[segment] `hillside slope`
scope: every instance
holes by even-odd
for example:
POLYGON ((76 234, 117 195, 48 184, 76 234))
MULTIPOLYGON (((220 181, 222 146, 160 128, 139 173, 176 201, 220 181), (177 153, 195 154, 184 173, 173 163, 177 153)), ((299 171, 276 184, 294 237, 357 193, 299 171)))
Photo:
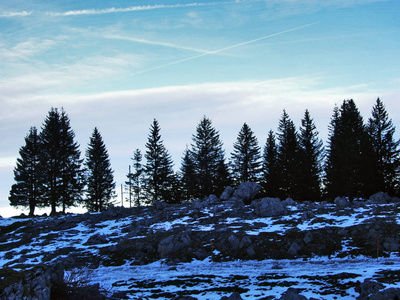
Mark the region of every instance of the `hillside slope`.
MULTIPOLYGON (((175 297, 192 297, 196 299, 218 299, 236 292, 246 299, 289 299, 291 293, 299 297, 298 293, 308 298, 325 299, 350 299, 395 286, 400 282, 399 252, 400 212, 400 202, 383 194, 378 194, 368 200, 349 201, 344 198, 337 198, 333 204, 304 202, 299 204, 290 199, 284 200, 265 198, 252 201, 250 205, 245 205, 240 197, 226 197, 224 201, 212 195, 206 199, 175 205, 157 202, 155 206, 131 208, 113 207, 102 213, 49 217, 0 219, 0 263, 2 274, 13 272, 26 272, 39 266, 50 266, 61 265, 70 284, 81 281, 92 284, 98 283, 106 297, 116 299, 141 299, 146 298, 171 299, 175 297), (373 279, 362 284, 367 279, 373 279)), ((0 286, 8 286, 7 275, 1 275, 0 286)))

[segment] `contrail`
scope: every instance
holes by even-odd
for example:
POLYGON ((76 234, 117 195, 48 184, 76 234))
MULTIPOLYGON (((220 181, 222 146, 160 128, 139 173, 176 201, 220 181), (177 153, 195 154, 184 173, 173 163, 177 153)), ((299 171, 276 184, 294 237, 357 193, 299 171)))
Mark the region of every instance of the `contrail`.
POLYGON ((282 31, 262 37, 248 41, 247 41, 226 47, 219 49, 211 51, 206 52, 198 55, 175 61, 165 64, 161 65, 134 73, 133 75, 137 75, 148 72, 164 68, 173 65, 177 64, 196 59, 202 57, 206 56, 220 53, 225 51, 228 50, 239 47, 259 41, 273 37, 304 28, 312 26, 318 23, 319 22, 315 22, 309 24, 282 31))

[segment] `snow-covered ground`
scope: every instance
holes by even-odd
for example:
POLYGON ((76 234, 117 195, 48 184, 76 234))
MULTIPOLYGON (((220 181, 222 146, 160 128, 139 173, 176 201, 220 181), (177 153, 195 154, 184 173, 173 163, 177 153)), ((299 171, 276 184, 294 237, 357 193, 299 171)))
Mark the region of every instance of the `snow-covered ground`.
MULTIPOLYGON (((381 272, 398 272, 400 260, 397 256, 378 260, 364 257, 349 259, 329 259, 324 257, 307 260, 275 260, 253 261, 239 261, 219 263, 213 262, 208 258, 203 261, 196 261, 171 266, 164 264, 160 261, 143 266, 132 266, 129 262, 122 266, 114 267, 100 267, 91 273, 92 280, 110 292, 121 291, 127 291, 129 296, 133 299, 143 299, 158 294, 162 298, 168 299, 168 293, 172 294, 191 295, 198 299, 214 299, 219 300, 223 296, 239 290, 243 299, 257 299, 268 296, 279 298, 289 287, 299 289, 301 294, 308 298, 312 297, 318 299, 354 299, 360 294, 355 291, 354 286, 368 278, 378 277, 381 272)), ((386 287, 399 287, 399 282, 392 284, 387 284, 386 287)))
MULTIPOLYGON (((141 265, 134 259, 126 258, 122 264, 103 264, 104 254, 101 249, 111 249, 123 242, 128 244, 138 240, 143 240, 152 234, 165 238, 169 232, 179 229, 216 235, 223 228, 252 238, 254 247, 258 247, 257 240, 267 234, 274 234, 278 237, 283 237, 289 232, 303 232, 329 228, 350 229, 362 224, 378 219, 399 225, 400 207, 398 203, 391 204, 367 204, 349 209, 338 209, 332 205, 326 205, 321 210, 319 205, 312 205, 315 208, 289 207, 281 217, 265 217, 255 216, 249 207, 245 208, 249 211, 238 216, 231 211, 222 209, 224 204, 218 204, 213 208, 196 209, 192 208, 171 210, 164 213, 145 209, 120 217, 109 217, 101 219, 102 215, 94 214, 61 216, 56 219, 42 217, 33 219, 23 218, 0 218, 0 268, 25 269, 41 263, 49 263, 68 257, 71 252, 89 253, 101 262, 95 269, 88 269, 85 265, 81 268, 92 283, 98 283, 110 295, 118 292, 131 299, 155 298, 162 299, 170 299, 177 295, 189 295, 198 299, 219 299, 236 291, 245 299, 258 299, 269 296, 279 298, 289 287, 299 289, 300 294, 318 299, 355 299, 359 294, 354 288, 368 278, 383 282, 385 287, 400 286, 400 258, 398 250, 386 253, 384 257, 353 255, 348 254, 354 248, 351 239, 344 239, 340 242, 341 250, 329 256, 312 256, 289 259, 237 260, 214 259, 223 255, 216 244, 204 243, 203 248, 212 249, 214 254, 207 257, 203 260, 194 259, 190 262, 184 263, 159 257, 147 264, 141 265), (153 218, 153 213, 159 213, 160 219, 153 218), (141 226, 141 232, 135 235, 135 230, 141 226)), ((397 237, 392 243, 400 243, 397 237)))

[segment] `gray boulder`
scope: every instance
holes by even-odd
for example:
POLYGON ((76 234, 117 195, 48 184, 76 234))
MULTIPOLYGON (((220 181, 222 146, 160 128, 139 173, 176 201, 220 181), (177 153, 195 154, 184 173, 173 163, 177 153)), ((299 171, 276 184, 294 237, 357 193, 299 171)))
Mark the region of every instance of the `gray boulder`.
POLYGON ((307 300, 306 296, 300 295, 298 290, 294 288, 289 288, 282 296, 280 299, 281 300, 307 300))
POLYGON ((400 288, 396 288, 392 287, 393 288, 389 288, 371 295, 367 298, 370 300, 386 300, 391 299, 389 300, 396 299, 400 299, 400 288))
POLYGON ((243 200, 244 203, 248 204, 254 199, 257 194, 261 189, 261 185, 257 183, 251 182, 245 182, 240 185, 240 187, 233 193, 233 197, 243 200))
POLYGON ((273 217, 282 215, 284 212, 284 207, 282 203, 279 198, 262 198, 264 199, 257 200, 252 202, 251 206, 254 210, 254 212, 257 216, 262 217, 273 217))
POLYGON ((222 194, 221 193, 220 200, 225 201, 230 199, 235 191, 233 187, 227 186, 222 194))
POLYGON ((342 209, 349 208, 351 205, 350 201, 347 198, 343 197, 337 197, 336 199, 335 197, 334 203, 338 209, 342 209))
POLYGON ((387 193, 383 192, 379 192, 377 193, 376 193, 371 196, 370 197, 368 202, 375 204, 386 204, 391 202, 392 198, 387 193))
POLYGON ((378 292, 384 288, 384 285, 375 281, 374 281, 371 279, 365 279, 363 283, 358 287, 356 287, 356 291, 360 293, 360 296, 356 298, 360 300, 369 299, 369 295, 378 293, 378 292))
POLYGON ((222 300, 243 300, 243 299, 240 295, 239 293, 235 292, 233 293, 229 296, 230 297, 225 296, 220 299, 222 300))

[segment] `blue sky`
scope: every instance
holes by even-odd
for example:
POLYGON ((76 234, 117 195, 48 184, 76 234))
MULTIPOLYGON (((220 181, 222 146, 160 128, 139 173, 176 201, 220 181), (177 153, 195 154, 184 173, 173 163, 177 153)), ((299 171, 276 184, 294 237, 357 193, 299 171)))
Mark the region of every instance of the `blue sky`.
POLYGON ((335 104, 339 104, 345 99, 353 98, 366 120, 377 97, 381 97, 396 126, 400 123, 400 115, 397 104, 400 99, 400 38, 399 1, 363 0, 339 0, 323 1, 309 0, 177 1, 43 1, 20 0, 0 2, 0 215, 5 215, 10 187, 13 183, 13 166, 30 126, 40 127, 51 107, 65 107, 83 154, 95 125, 100 131, 108 148, 118 186, 124 181, 133 152, 137 147, 143 151, 153 117, 160 122, 162 137, 175 162, 175 168, 179 168, 181 156, 201 117, 205 115, 211 118, 224 143, 228 158, 237 135, 243 123, 247 122, 258 137, 259 143, 263 147, 269 129, 275 130, 284 108, 298 126, 306 108, 310 110, 322 138, 326 141, 327 127, 335 104))

